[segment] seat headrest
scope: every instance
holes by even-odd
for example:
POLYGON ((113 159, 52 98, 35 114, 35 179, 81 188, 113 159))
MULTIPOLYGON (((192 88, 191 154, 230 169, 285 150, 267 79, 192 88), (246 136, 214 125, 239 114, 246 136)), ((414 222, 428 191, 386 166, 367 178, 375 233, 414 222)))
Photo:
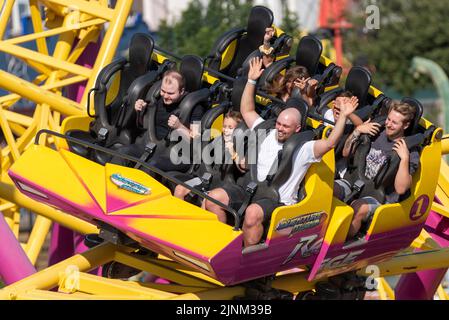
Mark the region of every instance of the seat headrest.
POLYGON ((372 77, 370 72, 362 67, 356 66, 352 67, 347 77, 345 85, 345 89, 353 93, 358 98, 360 106, 365 106, 366 102, 367 95, 372 81, 372 77))
POLYGON ((262 53, 257 49, 250 53, 247 57, 243 62, 241 68, 239 68, 238 72, 238 76, 246 77, 248 74, 250 63, 250 61, 256 57, 262 58, 262 53))
POLYGON ((276 76, 283 70, 288 68, 290 64, 294 61, 292 58, 286 58, 281 60, 273 62, 269 67, 264 70, 259 80, 259 84, 260 83, 262 87, 265 87, 273 82, 276 76))
POLYGON ((274 18, 273 12, 269 9, 263 6, 254 6, 251 10, 248 19, 247 28, 247 33, 248 37, 247 38, 256 43, 261 44, 263 40, 265 33, 265 28, 272 26, 274 18))
POLYGON ((233 83, 233 85, 231 99, 233 110, 241 112, 240 111, 240 106, 243 92, 246 85, 247 79, 246 77, 240 77, 242 78, 237 78, 233 83))
POLYGON ((401 100, 401 102, 406 103, 414 107, 415 107, 415 116, 412 120, 410 124, 409 128, 406 129, 405 134, 407 136, 416 133, 417 130, 419 125, 419 122, 422 116, 423 112, 423 107, 421 103, 416 99, 410 97, 406 97, 401 100))
POLYGON ((185 55, 182 59, 180 66, 180 72, 183 76, 185 81, 185 90, 188 92, 192 92, 196 91, 200 89, 202 85, 202 80, 204 68, 204 64, 203 60, 199 57, 194 55, 185 55))
POLYGON ((149 69, 152 55, 154 47, 154 40, 148 34, 140 33, 135 33, 132 37, 129 47, 129 60, 130 68, 136 77, 140 76, 146 73, 149 69))
POLYGON ((316 75, 318 67, 323 48, 322 44, 320 40, 313 36, 308 35, 302 38, 301 39, 298 45, 296 55, 296 65, 300 65, 306 67, 308 71, 311 76, 316 75))
POLYGON ((205 130, 207 130, 211 128, 214 122, 219 116, 224 114, 228 111, 230 106, 229 102, 224 102, 219 105, 208 110, 204 115, 201 121, 201 132, 205 133, 205 130))
POLYGON ((300 112, 301 116, 301 129, 302 131, 306 127, 306 123, 308 114, 308 106, 306 102, 301 98, 297 97, 291 97, 286 101, 286 105, 285 109, 290 108, 294 108, 296 109, 300 112))

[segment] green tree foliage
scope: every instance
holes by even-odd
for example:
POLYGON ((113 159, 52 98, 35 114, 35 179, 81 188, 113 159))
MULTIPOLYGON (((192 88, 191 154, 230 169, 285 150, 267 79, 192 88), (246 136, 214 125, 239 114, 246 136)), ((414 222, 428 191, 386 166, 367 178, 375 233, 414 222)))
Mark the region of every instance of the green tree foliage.
MULTIPOLYGON (((246 27, 249 14, 251 9, 254 5, 254 0, 222 0, 220 1, 210 0, 206 7, 201 0, 191 0, 186 10, 182 12, 180 19, 172 26, 168 25, 166 21, 163 21, 159 30, 159 38, 158 42, 160 46, 170 51, 180 55, 189 54, 195 54, 204 57, 208 55, 216 40, 225 32, 236 27, 246 27)), ((283 11, 284 19, 280 27, 289 34, 296 36, 299 32, 298 18, 296 14, 290 11, 284 0, 283 11)))
POLYGON ((299 18, 297 14, 296 13, 291 11, 286 0, 281 0, 283 21, 280 26, 281 29, 286 33, 296 38, 298 36, 299 32, 299 18))
MULTIPOLYGON (((425 76, 415 79, 410 72, 411 61, 414 56, 421 56, 435 61, 441 65, 447 74, 449 71, 449 19, 447 19, 447 9, 449 5, 449 0, 377 0, 376 4, 380 10, 380 28, 376 30, 367 30, 365 23, 367 16, 356 16, 351 19, 355 29, 347 35, 345 50, 353 60, 361 56, 368 58, 370 64, 374 65, 376 69, 374 80, 377 87, 391 87, 403 94, 410 94, 418 88, 429 86, 431 81, 425 76)), ((365 7, 374 1, 362 1, 362 12, 365 12, 365 7)))
POLYGON ((166 21, 163 21, 159 30, 159 44, 166 49, 181 55, 188 54, 195 54, 204 57, 208 55, 214 43, 219 36, 225 32, 235 27, 242 27, 246 26, 250 10, 253 5, 253 1, 228 0, 220 1, 209 1, 206 8, 200 0, 192 0, 189 4, 186 10, 183 11, 180 18, 173 26, 169 26, 166 21))

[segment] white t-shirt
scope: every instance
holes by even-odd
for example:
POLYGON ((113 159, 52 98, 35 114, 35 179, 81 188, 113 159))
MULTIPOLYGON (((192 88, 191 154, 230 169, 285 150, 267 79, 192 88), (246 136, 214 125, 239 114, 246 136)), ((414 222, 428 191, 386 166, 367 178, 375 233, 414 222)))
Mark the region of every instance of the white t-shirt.
MULTIPOLYGON (((327 107, 326 106, 323 110, 324 112, 324 116, 323 114, 324 119, 329 120, 327 121, 331 121, 335 123, 335 119, 333 114, 333 110, 327 107)), ((328 124, 326 123, 326 125, 330 125, 328 124)))
MULTIPOLYGON (((315 158, 313 149, 315 141, 308 141, 298 150, 296 150, 293 156, 293 165, 291 174, 287 181, 279 188, 280 202, 286 205, 291 205, 297 203, 298 201, 297 195, 299 186, 311 164, 316 162, 320 162, 322 158, 315 158)), ((277 159, 278 152, 282 149, 283 143, 278 142, 277 139, 276 130, 272 129, 261 144, 259 149, 257 165, 258 180, 263 181, 265 180, 273 164, 277 159)), ((255 127, 264 121, 262 118, 258 118, 254 123, 251 129, 253 130, 255 127)))

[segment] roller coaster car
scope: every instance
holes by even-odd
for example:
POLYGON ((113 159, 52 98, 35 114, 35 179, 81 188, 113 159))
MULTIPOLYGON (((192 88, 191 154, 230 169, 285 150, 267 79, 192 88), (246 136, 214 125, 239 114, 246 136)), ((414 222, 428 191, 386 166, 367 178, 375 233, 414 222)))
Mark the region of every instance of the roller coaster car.
MULTIPOLYGON (((440 163, 441 141, 442 131, 418 115, 410 127, 410 132, 406 132, 406 143, 409 148, 420 147, 420 168, 413 176, 413 180, 409 195, 401 199, 399 203, 385 204, 377 208, 370 223, 365 226, 367 232, 362 238, 349 241, 345 240, 354 213, 351 207, 334 198, 332 205, 333 216, 331 220, 316 262, 311 270, 309 278, 325 277, 355 269, 387 259, 408 246, 419 234, 426 221, 432 203, 437 182, 440 163)), ((386 184, 391 183, 391 177, 395 175, 398 164, 398 156, 393 153, 392 158, 378 176, 371 181, 365 181, 366 185, 362 187, 361 196, 371 195, 375 197, 382 194, 383 189, 386 184)), ((407 98, 402 101, 413 105, 420 104, 414 99, 407 98)), ((360 162, 367 147, 357 153, 360 162)), ((359 170, 355 167, 355 176, 358 177, 359 170)), ((364 164, 356 166, 364 168, 364 164)), ((422 105, 419 112, 422 112, 422 105)))
MULTIPOLYGON (((134 104, 137 99, 142 98, 141 92, 146 92, 151 85, 160 78, 163 72, 172 66, 173 62, 167 60, 160 64, 152 60, 154 41, 150 36, 140 33, 135 33, 130 41, 129 58, 118 58, 100 71, 94 88, 89 91, 89 96, 94 93, 94 105, 95 115, 90 114, 90 98, 87 107, 89 117, 79 117, 69 126, 65 127, 66 133, 70 136, 107 147, 117 147, 132 143, 136 135, 136 113, 134 109, 134 104)), ((104 154, 69 142, 69 147, 73 152, 103 164, 110 159, 104 154)))
MULTIPOLYGON (((208 68, 219 71, 232 77, 235 77, 240 74, 240 69, 249 56, 256 56, 259 52, 258 47, 263 44, 264 37, 266 28, 272 26, 274 17, 271 10, 262 6, 256 6, 251 9, 246 28, 235 28, 223 34, 215 43, 208 57, 209 61, 208 68)), ((288 55, 292 44, 292 38, 284 33, 280 33, 272 45, 275 49, 278 56, 282 57, 288 55)))
MULTIPOLYGON (((310 167, 305 178, 305 197, 297 204, 278 208, 273 212, 264 243, 242 250, 242 233, 237 220, 234 227, 220 222, 214 214, 172 196, 166 187, 142 171, 107 163, 103 166, 64 149, 56 150, 37 144, 25 152, 9 170, 9 174, 19 191, 36 200, 42 202, 101 227, 101 234, 112 241, 130 238, 141 246, 189 266, 227 285, 231 285, 262 277, 296 267, 303 267, 310 271, 309 280, 355 270, 391 257, 403 249, 408 247, 420 232, 428 215, 438 178, 441 150, 441 129, 431 129, 428 140, 423 141, 420 169, 414 174, 410 197, 399 203, 383 205, 376 210, 373 220, 362 242, 345 242, 353 212, 352 208, 332 197, 335 166, 333 150, 324 155, 321 162, 310 167), (115 231, 124 237, 106 237, 115 231)), ((431 124, 422 118, 420 128, 423 132, 432 128, 431 124)), ((95 145, 90 145, 104 153, 109 150, 95 145)), ((65 137, 73 142, 81 142, 75 138, 65 137)))

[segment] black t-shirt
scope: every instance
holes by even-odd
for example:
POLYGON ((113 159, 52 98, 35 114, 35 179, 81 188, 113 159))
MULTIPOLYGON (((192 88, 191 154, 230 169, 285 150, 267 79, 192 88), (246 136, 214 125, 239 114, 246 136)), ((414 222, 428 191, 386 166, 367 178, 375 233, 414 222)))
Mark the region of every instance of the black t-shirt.
MULTIPOLYGON (((157 103, 156 107, 155 122, 155 130, 157 139, 161 139, 165 138, 168 133, 170 129, 168 125, 168 120, 170 115, 174 114, 179 110, 179 106, 182 100, 176 103, 171 104, 167 105, 163 103, 162 97, 157 103)), ((191 124, 196 121, 200 121, 204 113, 203 107, 201 105, 197 105, 193 109, 189 123, 191 124)))
MULTIPOLYGON (((380 134, 379 137, 372 142, 370 150, 366 158, 365 176, 369 179, 374 179, 379 171, 387 162, 387 158, 392 156, 393 151, 392 149, 396 141, 389 140, 384 129, 380 134)), ((418 150, 415 148, 410 150, 409 165, 409 170, 411 176, 418 170, 420 159, 418 150)), ((394 184, 386 189, 386 198, 387 202, 392 203, 397 202, 399 198, 398 194, 394 192, 394 184)))

